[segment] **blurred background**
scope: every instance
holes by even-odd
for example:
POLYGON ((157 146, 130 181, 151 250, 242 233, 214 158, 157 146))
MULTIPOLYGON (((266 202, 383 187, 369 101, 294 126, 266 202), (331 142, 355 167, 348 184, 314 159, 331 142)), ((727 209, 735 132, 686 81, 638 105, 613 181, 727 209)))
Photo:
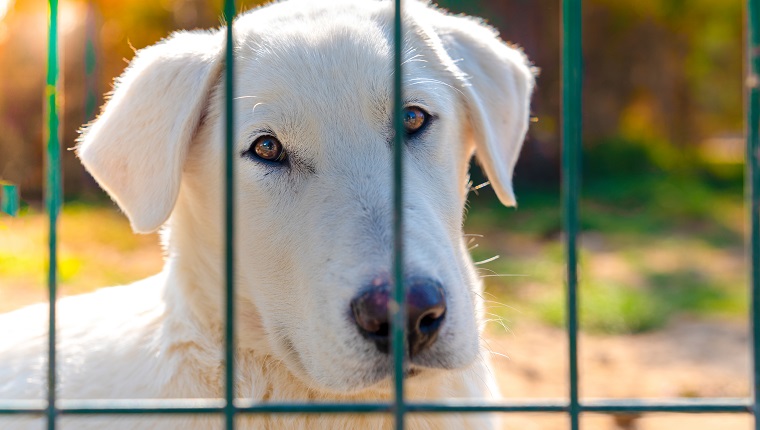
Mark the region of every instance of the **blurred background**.
MULTIPOLYGON (((748 294, 744 245, 746 211, 743 204, 743 137, 744 13, 742 0, 584 0, 584 142, 581 219, 581 395, 589 397, 739 397, 749 395, 748 294)), ((564 276, 559 193, 560 160, 559 0, 447 0, 438 3, 450 10, 484 17, 500 30, 504 39, 520 45, 541 72, 533 102, 534 121, 515 174, 519 210, 502 208, 488 186, 473 193, 465 231, 470 235, 472 252, 487 286, 490 320, 488 337, 503 392, 509 398, 567 396, 564 276)), ((0 0, 0 179, 19 184, 23 206, 19 218, 0 215, 0 313, 45 299, 46 226, 42 205, 43 96, 46 54, 47 2, 0 0)), ((63 98, 63 141, 66 148, 74 147, 78 128, 96 115, 111 84, 138 50, 179 29, 217 27, 220 22, 221 0, 63 0, 61 6, 63 98)), ((71 151, 63 151, 66 204, 61 223, 61 279, 63 294, 76 294, 104 286, 131 282, 159 271, 163 260, 157 237, 132 235, 125 219, 81 167, 71 151)), ((742 416, 635 415, 583 416, 585 429, 750 429, 750 419, 742 416)), ((509 415, 511 429, 563 429, 568 425, 564 416, 509 415)), ((474 184, 486 181, 474 164, 474 184)), ((241 11, 263 2, 239 1, 241 11)))

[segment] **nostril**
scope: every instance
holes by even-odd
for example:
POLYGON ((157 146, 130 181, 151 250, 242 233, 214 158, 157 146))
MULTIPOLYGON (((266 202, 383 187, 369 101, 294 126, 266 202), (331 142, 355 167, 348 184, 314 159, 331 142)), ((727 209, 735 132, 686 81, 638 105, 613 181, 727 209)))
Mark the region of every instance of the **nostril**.
POLYGON ((388 337, 390 333, 390 328, 388 323, 382 323, 378 328, 373 334, 378 337, 388 337))
POLYGON ((407 310, 409 319, 408 326, 408 342, 410 355, 414 356, 431 346, 436 340, 446 313, 446 304, 445 295, 442 287, 438 282, 424 278, 411 279, 407 296, 408 306, 407 310))
POLYGON ((424 333, 428 333, 436 331, 439 327, 445 316, 445 311, 442 312, 438 310, 430 312, 423 315, 419 322, 419 327, 420 331, 424 333))
POLYGON ((353 316, 357 325, 364 334, 369 334, 377 336, 388 336, 389 331, 388 310, 388 305, 390 298, 390 293, 387 285, 374 286, 364 291, 358 296, 352 300, 351 305, 353 316))

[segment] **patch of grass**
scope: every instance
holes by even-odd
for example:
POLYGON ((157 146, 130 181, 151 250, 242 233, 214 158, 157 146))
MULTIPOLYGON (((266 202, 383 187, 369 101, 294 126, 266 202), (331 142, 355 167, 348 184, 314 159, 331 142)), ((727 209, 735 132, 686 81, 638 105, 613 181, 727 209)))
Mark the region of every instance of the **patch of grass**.
MULTIPOLYGON (((581 299, 579 313, 579 321, 582 329, 589 332, 604 333, 638 333, 660 328, 667 322, 670 310, 663 303, 647 292, 622 285, 587 283, 583 283, 580 292, 581 299)), ((534 305, 541 319, 555 326, 562 327, 566 325, 566 302, 564 294, 553 294, 534 305)))
POLYGON ((729 315, 744 314, 748 312, 747 293, 746 289, 741 285, 722 284, 715 280, 708 278, 696 270, 692 269, 673 273, 648 273, 649 283, 652 287, 651 294, 661 302, 667 304, 672 311, 681 311, 701 315, 729 315))
MULTIPOLYGON (((59 254, 58 269, 62 295, 76 294, 111 285, 126 284, 156 273, 160 270, 162 263, 161 252, 156 235, 136 235, 131 232, 126 218, 110 205, 87 205, 79 203, 66 203, 61 215, 59 227, 59 254)), ((47 265, 47 215, 26 206, 17 218, 0 217, 0 312, 9 310, 41 300, 46 287, 47 265)))
MULTIPOLYGON (((582 329, 591 332, 618 333, 636 333, 660 328, 675 316, 686 314, 702 318, 744 318, 748 310, 743 238, 745 212, 741 187, 735 180, 712 181, 699 174, 666 175, 662 169, 637 170, 624 174, 597 172, 585 178, 581 202, 580 319, 582 329)), ((510 321, 532 318, 557 326, 565 324, 564 251, 562 245, 560 200, 557 190, 517 189, 520 210, 504 208, 481 189, 479 197, 473 197, 465 230, 469 233, 485 233, 473 253, 476 262, 498 254, 501 258, 480 268, 492 301, 510 306, 493 306, 491 312, 510 321), (502 274, 522 276, 492 276, 502 274)))

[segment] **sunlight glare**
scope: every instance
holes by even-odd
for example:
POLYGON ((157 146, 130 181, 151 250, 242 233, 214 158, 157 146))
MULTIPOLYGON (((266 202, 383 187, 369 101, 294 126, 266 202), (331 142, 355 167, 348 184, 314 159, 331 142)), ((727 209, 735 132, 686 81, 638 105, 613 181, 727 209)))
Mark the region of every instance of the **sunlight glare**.
POLYGON ((0 21, 2 21, 8 11, 11 7, 12 6, 13 0, 0 0, 0 21))

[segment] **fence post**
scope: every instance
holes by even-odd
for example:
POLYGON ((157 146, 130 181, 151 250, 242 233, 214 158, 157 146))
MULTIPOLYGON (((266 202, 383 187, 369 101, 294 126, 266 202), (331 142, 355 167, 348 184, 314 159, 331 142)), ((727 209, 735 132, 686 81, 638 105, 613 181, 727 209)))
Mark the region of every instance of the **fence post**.
POLYGON ((751 228, 749 244, 749 252, 751 295, 751 308, 753 375, 753 399, 754 429, 760 430, 760 296, 760 161, 758 151, 760 147, 760 135, 758 131, 760 124, 760 0, 748 0, 747 9, 747 34, 748 72, 747 85, 748 89, 747 100, 747 157, 746 161, 747 197, 750 201, 749 222, 751 228))
POLYGON ((46 100, 47 129, 46 156, 46 203, 49 221, 49 234, 48 249, 49 253, 48 270, 49 329, 48 338, 48 361, 47 382, 48 388, 46 413, 48 430, 54 430, 56 426, 56 309, 57 285, 57 223, 62 201, 60 130, 58 111, 59 60, 58 55, 58 0, 49 0, 48 50, 47 63, 46 88, 45 92, 46 100))
POLYGON ((235 0, 224 0, 224 17, 226 24, 225 64, 225 210, 225 328, 225 425, 227 430, 233 430, 235 426, 236 407, 234 403, 235 391, 235 380, 234 359, 235 355, 234 328, 235 313, 234 274, 234 169, 234 58, 233 22, 235 15, 235 0))
POLYGON ((393 158, 394 173, 393 178, 393 259, 392 263, 393 271, 393 305, 390 309, 392 322, 392 350, 394 362, 394 417, 396 430, 403 430, 406 405, 404 398, 404 361, 406 354, 406 308, 404 275, 403 228, 403 155, 405 135, 403 120, 402 75, 402 64, 403 46, 401 8, 402 0, 394 0, 394 16, 393 41, 394 45, 393 96, 393 123, 394 127, 393 158))
POLYGON ((577 264, 577 243, 579 208, 580 168, 580 159, 582 132, 582 6, 581 0, 563 0, 562 5, 562 190, 563 224, 565 235, 567 298, 567 318, 569 365, 569 409, 571 429, 575 430, 579 428, 580 407, 578 393, 578 365, 577 354, 578 316, 577 289, 578 285, 577 264))

